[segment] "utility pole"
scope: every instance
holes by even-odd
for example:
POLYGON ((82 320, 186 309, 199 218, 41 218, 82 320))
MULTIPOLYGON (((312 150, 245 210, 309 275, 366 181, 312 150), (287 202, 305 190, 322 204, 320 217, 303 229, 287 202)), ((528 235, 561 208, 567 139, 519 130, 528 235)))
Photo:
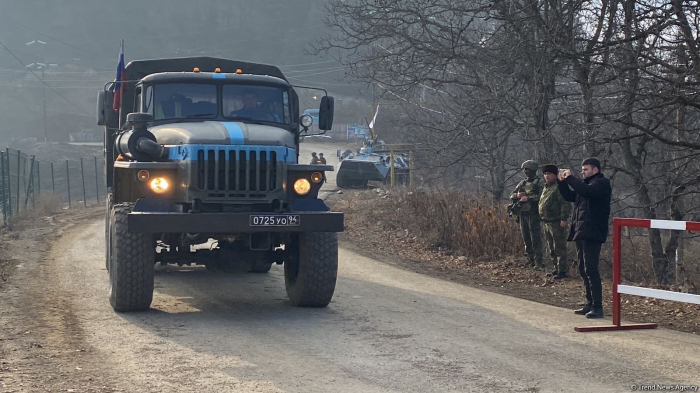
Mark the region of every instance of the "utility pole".
POLYGON ((44 81, 45 79, 45 71, 46 67, 41 67, 42 73, 41 78, 43 83, 42 86, 42 99, 43 123, 44 137, 44 141, 46 144, 48 138, 47 137, 47 132, 46 109, 46 86, 44 81))
MULTIPOLYGON (((56 67, 58 64, 48 63, 40 63, 38 62, 27 65, 27 68, 31 68, 35 66, 41 70, 42 92, 42 117, 43 121, 44 141, 45 143, 48 142, 47 118, 46 113, 46 90, 45 73, 46 67, 56 67)), ((35 44, 46 45, 46 42, 39 40, 34 40, 25 44, 26 46, 30 46, 35 44)))

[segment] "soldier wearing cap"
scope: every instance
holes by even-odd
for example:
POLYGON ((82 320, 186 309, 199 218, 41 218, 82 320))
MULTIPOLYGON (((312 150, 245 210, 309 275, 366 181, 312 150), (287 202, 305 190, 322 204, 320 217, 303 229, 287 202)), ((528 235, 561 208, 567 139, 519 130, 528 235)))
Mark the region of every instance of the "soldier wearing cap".
POLYGON ((552 272, 554 279, 562 279, 568 276, 567 239, 567 221, 571 214, 572 208, 571 203, 566 201, 559 191, 557 182, 558 170, 557 166, 552 164, 547 164, 542 167, 542 171, 545 182, 544 188, 539 201, 539 214, 542 221, 545 237, 554 268, 552 272))
POLYGON ((518 215, 521 232, 525 245, 525 250, 531 266, 538 270, 543 270, 542 242, 541 231, 540 218, 538 210, 538 205, 543 188, 541 178, 537 177, 538 165, 534 160, 526 160, 521 167, 527 177, 519 182, 510 196, 510 198, 514 203, 513 213, 518 215))

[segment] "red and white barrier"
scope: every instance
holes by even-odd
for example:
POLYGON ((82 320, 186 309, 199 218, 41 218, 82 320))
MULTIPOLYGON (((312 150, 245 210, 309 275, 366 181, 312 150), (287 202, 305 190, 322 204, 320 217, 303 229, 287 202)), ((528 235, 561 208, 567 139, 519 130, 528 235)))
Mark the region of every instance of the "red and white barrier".
POLYGON ((621 285, 621 227, 632 227, 674 230, 700 231, 700 222, 620 218, 613 218, 613 270, 612 289, 613 325, 579 327, 575 327, 575 331, 582 332, 617 330, 650 329, 657 328, 658 324, 652 323, 621 325, 621 307, 620 294, 626 294, 689 303, 700 304, 700 295, 690 294, 625 285, 621 285))

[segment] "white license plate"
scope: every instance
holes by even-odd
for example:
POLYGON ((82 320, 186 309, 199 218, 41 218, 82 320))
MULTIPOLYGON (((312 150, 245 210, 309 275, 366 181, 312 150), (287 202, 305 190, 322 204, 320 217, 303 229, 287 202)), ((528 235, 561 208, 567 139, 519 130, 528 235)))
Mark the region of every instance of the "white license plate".
POLYGON ((300 226, 300 215, 251 215, 250 218, 250 226, 269 226, 273 227, 286 226, 300 226))

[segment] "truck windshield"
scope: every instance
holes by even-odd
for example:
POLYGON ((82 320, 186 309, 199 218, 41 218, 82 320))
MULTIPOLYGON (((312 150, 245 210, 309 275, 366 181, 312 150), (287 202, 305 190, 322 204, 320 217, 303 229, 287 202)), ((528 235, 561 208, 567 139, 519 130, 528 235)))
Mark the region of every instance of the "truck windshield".
POLYGON ((173 119, 194 118, 200 119, 209 117, 214 118, 217 116, 217 85, 209 84, 181 83, 165 83, 154 86, 153 93, 153 103, 147 102, 145 111, 153 114, 155 120, 173 119))
POLYGON ((281 87, 248 85, 224 85, 222 97, 223 103, 223 113, 224 117, 234 120, 239 117, 242 121, 249 120, 254 120, 287 124, 291 124, 291 115, 289 98, 287 90, 281 87))

